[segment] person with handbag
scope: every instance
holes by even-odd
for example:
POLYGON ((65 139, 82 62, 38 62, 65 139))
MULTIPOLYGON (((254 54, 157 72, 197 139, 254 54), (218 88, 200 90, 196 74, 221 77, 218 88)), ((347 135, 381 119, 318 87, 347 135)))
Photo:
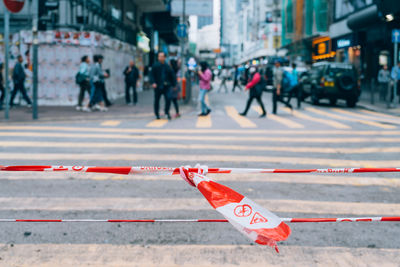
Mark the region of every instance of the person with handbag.
POLYGON ((245 110, 241 113, 238 113, 242 116, 246 116, 249 109, 253 100, 256 99, 259 104, 261 108, 263 113, 259 116, 261 117, 265 117, 267 113, 264 107, 262 100, 263 85, 262 78, 256 67, 252 66, 249 71, 251 76, 250 80, 247 85, 246 84, 245 90, 250 90, 248 99, 245 110))
POLYGON ((78 98, 78 104, 76 108, 76 110, 90 112, 90 101, 87 106, 83 107, 82 108, 82 104, 86 91, 89 95, 91 94, 90 85, 90 77, 89 70, 90 58, 86 55, 84 55, 81 59, 81 63, 79 69, 79 70, 76 76, 76 83, 80 86, 80 90, 78 98))
POLYGON ((154 111, 156 119, 160 119, 159 108, 159 104, 161 96, 164 96, 165 102, 165 114, 170 121, 171 117, 169 113, 170 105, 170 100, 168 96, 168 93, 171 87, 175 87, 176 83, 176 76, 173 71, 166 62, 166 56, 164 52, 158 52, 158 62, 153 65, 150 77, 153 89, 154 89, 154 111))

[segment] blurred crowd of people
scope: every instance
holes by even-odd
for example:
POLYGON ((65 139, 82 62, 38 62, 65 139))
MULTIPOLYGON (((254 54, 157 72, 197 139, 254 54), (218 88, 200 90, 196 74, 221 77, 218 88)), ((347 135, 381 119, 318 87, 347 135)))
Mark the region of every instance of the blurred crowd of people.
MULTIPOLYGON (((220 81, 217 93, 249 90, 249 96, 245 108, 240 114, 245 117, 254 99, 258 102, 262 111, 261 118, 267 115, 262 98, 263 91, 270 85, 275 87, 279 96, 281 88, 285 83, 288 73, 282 70, 280 61, 276 61, 274 66, 268 65, 256 65, 252 64, 238 65, 232 67, 212 68, 204 61, 197 66, 185 69, 185 76, 190 77, 198 84, 200 109, 199 116, 207 116, 211 111, 207 95, 213 88, 212 82, 217 76, 220 81)), ((181 85, 182 77, 180 60, 172 58, 168 61, 165 52, 158 52, 157 57, 157 62, 151 66, 146 66, 143 72, 143 76, 137 67, 134 60, 130 60, 123 72, 125 84, 125 104, 135 106, 138 102, 137 88, 139 81, 143 78, 143 88, 154 90, 154 99, 153 106, 156 119, 163 117, 171 119, 170 109, 172 104, 175 111, 174 118, 180 118, 179 99, 182 90, 181 85), (164 96, 164 114, 160 114, 160 101, 164 96)), ((79 88, 76 110, 85 112, 100 111, 105 112, 112 104, 108 97, 105 80, 110 77, 110 70, 102 67, 104 56, 97 54, 91 58, 87 55, 82 56, 78 71, 75 76, 75 81, 79 88), (84 101, 86 96, 89 101, 84 101)), ((12 75, 14 86, 10 98, 10 106, 12 107, 16 95, 19 91, 29 107, 32 103, 27 93, 24 84, 26 75, 22 65, 23 57, 19 56, 12 75)), ((289 88, 295 88, 298 78, 296 66, 292 64, 292 69, 290 73, 290 86, 284 86, 283 91, 289 88)), ((0 74, 0 110, 4 101, 3 78, 0 74)), ((285 102, 282 97, 280 101, 291 108, 290 98, 285 102)))

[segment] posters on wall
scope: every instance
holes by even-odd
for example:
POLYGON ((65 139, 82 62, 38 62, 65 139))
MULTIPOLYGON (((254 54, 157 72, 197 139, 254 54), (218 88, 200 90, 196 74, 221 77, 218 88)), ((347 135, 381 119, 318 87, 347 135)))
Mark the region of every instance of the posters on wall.
MULTIPOLYGON (((134 59, 136 55, 136 50, 133 46, 101 34, 93 32, 72 32, 46 31, 39 33, 39 87, 38 89, 39 105, 76 105, 79 89, 75 82, 75 75, 79 68, 80 61, 82 56, 87 55, 92 59, 94 54, 101 54, 104 56, 103 69, 109 69, 111 72, 111 77, 106 80, 106 86, 110 99, 114 99, 124 94, 124 78, 122 73, 124 68, 128 63, 130 59, 134 59)), ((30 31, 23 31, 13 35, 10 50, 10 74, 14 66, 17 55, 21 54, 24 58, 27 76, 26 87, 29 95, 31 93, 32 81, 30 48, 32 40, 32 35, 30 31)), ((5 50, 1 46, 0 51, 5 50)))

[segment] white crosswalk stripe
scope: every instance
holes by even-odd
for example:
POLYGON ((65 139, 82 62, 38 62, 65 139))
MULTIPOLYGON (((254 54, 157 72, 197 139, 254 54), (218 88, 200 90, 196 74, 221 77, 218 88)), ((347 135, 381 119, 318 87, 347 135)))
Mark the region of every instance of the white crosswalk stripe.
MULTIPOLYGON (((215 112, 205 118, 190 117, 190 127, 180 127, 178 120, 143 121, 139 128, 126 128, 128 121, 105 121, 96 127, 83 126, 13 125, 0 125, 0 165, 127 165, 177 166, 200 163, 215 167, 315 168, 324 167, 400 167, 400 131, 376 126, 396 119, 359 110, 364 116, 351 115, 320 107, 309 107, 286 116, 268 114, 266 118, 240 117, 235 107, 224 106, 221 113, 215 112), (232 126, 221 129, 219 123, 222 119, 232 126), (359 121, 373 122, 358 128, 359 121), (376 116, 370 121, 366 116, 376 116), (323 128, 313 127, 323 123, 323 128)), ((251 245, 228 225, 214 224, 189 225, 157 224, 112 224, 108 226, 77 224, 63 224, 58 228, 52 224, 26 224, 15 226, 9 223, 1 225, 0 265, 10 266, 31 265, 63 266, 100 265, 129 266, 133 264, 145 266, 207 266, 211 265, 220 266, 239 263, 245 266, 256 265, 294 265, 306 265, 316 258, 324 265, 334 262, 340 265, 376 265, 384 256, 394 267, 400 260, 400 245, 397 240, 399 229, 387 221, 388 226, 365 224, 292 225, 293 237, 279 246, 284 257, 276 257, 271 250, 251 245), (381 234, 390 234, 386 241, 380 239, 381 234), (368 248, 372 239, 377 248, 368 248)), ((115 174, 95 173, 80 174, 58 173, 0 172, 0 219, 11 216, 23 218, 108 218, 112 219, 157 218, 220 218, 197 192, 184 183, 179 176, 128 176, 115 174)), ((217 175, 213 174, 212 178, 248 196, 282 217, 393 216, 400 214, 400 179, 396 175, 376 174, 367 175, 361 174, 295 174, 217 175)))

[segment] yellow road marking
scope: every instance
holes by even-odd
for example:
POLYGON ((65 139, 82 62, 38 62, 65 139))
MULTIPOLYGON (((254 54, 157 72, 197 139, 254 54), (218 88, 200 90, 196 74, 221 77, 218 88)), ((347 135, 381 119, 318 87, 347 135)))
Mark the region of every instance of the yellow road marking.
POLYGON ((396 135, 400 135, 400 131, 357 130, 298 130, 294 131, 290 130, 276 130, 268 129, 270 130, 252 129, 148 129, 144 128, 130 129, 119 128, 121 129, 93 127, 78 127, 56 126, 39 126, 6 125, 0 126, 0 130, 13 130, 24 131, 29 130, 36 131, 55 131, 78 132, 88 132, 111 133, 154 133, 169 134, 173 133, 178 134, 248 134, 272 135, 270 134, 283 135, 396 135))
POLYGON ((256 124, 255 124, 250 120, 244 117, 239 115, 238 112, 235 107, 231 106, 225 106, 226 113, 236 122, 243 128, 257 128, 256 124))
MULTIPOLYGON (((290 128, 294 128, 298 129, 300 128, 304 128, 304 126, 303 125, 286 118, 280 117, 276 115, 272 114, 268 114, 268 118, 273 120, 286 126, 290 128)), ((252 108, 260 114, 260 115, 262 114, 262 110, 261 108, 257 106, 252 108)))
POLYGON ((267 142, 279 142, 302 143, 376 143, 380 142, 385 143, 396 143, 400 142, 400 137, 322 137, 317 137, 313 138, 305 137, 281 137, 259 136, 242 136, 244 135, 236 136, 219 136, 201 135, 197 136, 193 135, 140 135, 118 134, 98 134, 76 133, 59 133, 37 132, 0 132, 0 136, 7 137, 42 137, 65 138, 76 138, 80 139, 85 138, 108 139, 147 140, 153 139, 156 140, 169 140, 180 141, 184 140, 189 141, 237 141, 260 142, 260 141, 267 142))
POLYGON ((109 121, 105 121, 100 124, 103 126, 118 126, 121 122, 122 121, 112 120, 107 120, 109 121))
POLYGON ((210 144, 193 144, 195 143, 185 144, 157 143, 118 143, 114 142, 110 143, 100 142, 51 142, 29 141, 0 141, 0 147, 35 147, 58 148, 88 148, 133 149, 157 149, 180 150, 217 150, 240 151, 262 151, 283 152, 306 153, 318 153, 333 154, 337 153, 344 154, 363 154, 386 153, 400 153, 400 147, 370 147, 358 148, 336 147, 307 147, 279 146, 243 145, 232 145, 210 144))
POLYGON ((196 127, 197 128, 211 128, 212 126, 212 124, 211 115, 206 115, 208 116, 199 116, 197 120, 196 127))
POLYGON ((303 125, 286 118, 281 117, 274 114, 269 114, 268 117, 269 118, 288 127, 291 128, 297 129, 301 128, 305 128, 304 127, 303 125))
POLYGON ((307 120, 330 126, 335 128, 342 129, 351 129, 351 127, 347 125, 331 120, 313 117, 300 112, 298 111, 288 109, 290 108, 284 107, 286 108, 283 108, 286 112, 291 113, 296 117, 307 120))
POLYGON ((146 127, 155 128, 159 128, 163 127, 167 122, 168 124, 168 120, 166 119, 160 119, 158 120, 154 120, 147 124, 146 127))
POLYGON ((398 116, 391 115, 383 113, 372 111, 364 109, 360 109, 359 111, 361 111, 361 112, 375 116, 385 117, 388 118, 393 119, 398 123, 400 123, 400 117, 398 116))
MULTIPOLYGON (((360 114, 353 112, 348 111, 337 108, 332 108, 333 111, 347 115, 354 116, 362 118, 367 119, 370 123, 378 119, 376 118, 360 114)), ((396 129, 397 127, 393 125, 384 124, 376 122, 373 123, 377 124, 373 126, 379 127, 385 129, 396 129)), ((381 118, 378 120, 383 121, 390 123, 395 123, 392 121, 387 119, 383 119, 381 118)), ((399 124, 400 124, 400 120, 399 122, 395 122, 399 124)))
MULTIPOLYGON (((0 254, 3 266, 37 266, 50 267, 57 266, 61 267, 72 266, 117 266, 122 267, 135 266, 158 267, 168 267, 189 266, 193 267, 216 266, 268 266, 386 266, 397 266, 400 261, 400 248, 380 248, 325 246, 295 246, 285 243, 279 244, 279 250, 283 256, 277 256, 275 250, 259 246, 250 245, 244 239, 235 245, 195 244, 167 244, 161 245, 145 244, 139 241, 137 245, 125 244, 121 245, 111 244, 57 244, 53 243, 25 244, 18 243, 14 244, 0 243, 1 250, 0 254)), ((325 225, 320 224, 314 226, 315 231, 328 230, 325 225)), ((206 231, 213 232, 216 224, 209 224, 204 226, 206 231)), ((150 233, 152 238, 156 238, 155 234, 150 233)), ((216 237, 209 240, 217 242, 216 237)), ((49 228, 57 227, 49 224, 49 228)), ((331 241, 334 244, 339 243, 331 241)))
POLYGON ((305 109, 311 112, 321 115, 337 119, 342 120, 356 122, 375 127, 387 129, 394 129, 397 127, 391 128, 392 126, 388 127, 390 128, 386 127, 389 125, 385 125, 374 121, 363 120, 352 118, 347 117, 335 114, 334 114, 324 111, 310 107, 306 107, 305 109))
POLYGON ((312 165, 336 167, 377 167, 400 166, 400 160, 353 160, 326 158, 294 157, 264 156, 211 154, 203 154, 199 155, 187 154, 127 154, 120 153, 116 154, 80 153, 12 153, 6 152, 0 154, 0 159, 4 160, 25 161, 38 161, 42 162, 47 161, 51 161, 58 162, 62 160, 67 160, 75 162, 86 161, 120 161, 153 161, 156 159, 158 163, 162 161, 171 162, 180 162, 184 163, 195 162, 219 162, 242 163, 246 162, 251 163, 269 163, 291 165, 312 165))
MULTIPOLYGON (((49 198, 45 197, 0 197, 0 210, 5 211, 26 210, 65 211, 105 210, 122 211, 162 211, 185 210, 195 211, 202 210, 210 210, 209 204, 205 198, 158 198, 154 197, 150 198, 120 198, 116 197, 104 198, 76 198, 72 197, 64 198, 53 197, 49 198)), ((335 214, 358 215, 391 215, 400 213, 400 204, 396 203, 356 202, 322 201, 279 199, 255 199, 256 202, 274 212, 279 212, 313 214, 335 214)))

